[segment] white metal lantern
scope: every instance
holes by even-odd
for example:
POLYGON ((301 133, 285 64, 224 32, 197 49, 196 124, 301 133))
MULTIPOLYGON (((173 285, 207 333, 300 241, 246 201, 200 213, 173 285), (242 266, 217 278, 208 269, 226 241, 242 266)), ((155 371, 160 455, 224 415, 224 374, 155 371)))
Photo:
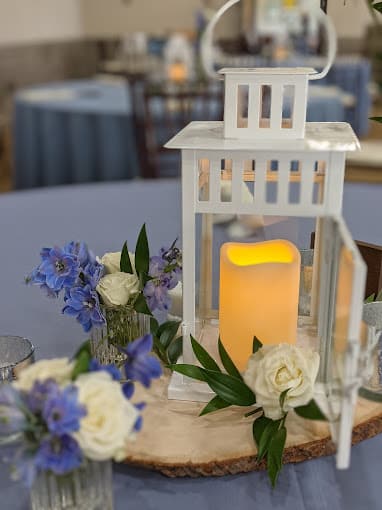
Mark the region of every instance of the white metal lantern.
MULTIPOLYGON (((366 268, 341 216, 346 152, 357 150, 359 143, 350 126, 345 123, 305 123, 307 86, 308 78, 320 76, 310 69, 267 69, 261 70, 227 69, 223 71, 226 81, 225 122, 192 122, 169 142, 165 147, 182 150, 183 303, 183 363, 195 363, 190 341, 191 333, 209 349, 216 345, 219 333, 219 311, 214 309, 212 295, 213 252, 213 217, 220 214, 278 216, 316 219, 316 237, 313 268, 313 285, 310 317, 298 318, 297 342, 308 343, 320 352, 321 363, 316 398, 330 419, 333 439, 337 445, 337 466, 343 469, 349 465, 351 438, 354 409, 361 381, 361 324, 366 268), (294 94, 302 103, 295 108, 291 121, 292 127, 283 125, 283 93, 287 85, 294 86, 294 94), (271 84, 271 106, 268 126, 261 125, 261 88, 271 84), (202 217, 201 226, 200 289, 196 285, 196 228, 198 215, 202 217), (239 87, 248 86, 248 105, 247 125, 241 128, 237 123, 241 120, 239 87), (290 187, 298 185, 298 197, 291 200, 290 187), (251 189, 250 200, 243 193, 243 189, 251 189), (268 188, 271 184, 275 190, 269 197, 268 188), (221 190, 228 189, 229 196, 221 190)), ((205 385, 174 372, 168 391, 169 399, 207 401, 211 399, 211 390, 205 385)), ((269 321, 278 319, 269 316, 269 321)))

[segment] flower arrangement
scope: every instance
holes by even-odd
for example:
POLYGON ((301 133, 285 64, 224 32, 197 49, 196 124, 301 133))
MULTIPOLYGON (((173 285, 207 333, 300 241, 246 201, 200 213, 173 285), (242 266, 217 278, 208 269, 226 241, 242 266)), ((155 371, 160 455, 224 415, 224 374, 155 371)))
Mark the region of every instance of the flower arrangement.
POLYGON ((115 365, 103 366, 91 357, 88 343, 84 344, 73 359, 64 358, 39 361, 22 371, 15 383, 0 385, 0 435, 21 434, 22 439, 13 455, 9 458, 15 479, 22 479, 30 488, 39 472, 48 471, 59 476, 67 475, 90 461, 124 460, 129 443, 142 426, 141 412, 145 403, 133 404, 130 400, 134 392, 134 383, 139 382, 148 388, 152 380, 161 376, 161 367, 157 358, 149 354, 152 348, 152 336, 148 335, 130 343, 127 355, 125 371, 128 379, 123 385, 119 382, 122 375, 115 365))
POLYGON ((224 372, 213 358, 192 336, 191 342, 194 353, 201 366, 185 364, 172 364, 171 369, 196 380, 207 383, 216 395, 201 411, 200 416, 236 405, 251 408, 244 416, 248 417, 256 415, 253 425, 253 437, 258 450, 257 461, 262 461, 266 456, 268 475, 274 488, 282 465, 282 458, 287 436, 286 419, 290 410, 304 418, 314 420, 327 420, 313 399, 315 382, 319 365, 319 355, 315 352, 288 344, 265 346, 255 337, 253 344, 253 353, 249 360, 246 371, 242 375, 233 362, 219 338, 218 347, 219 353, 224 372))
MULTIPOLYGON (((145 225, 143 225, 137 240, 135 252, 129 252, 125 241, 121 252, 106 253, 101 258, 95 257, 84 242, 70 242, 63 247, 43 248, 40 253, 41 259, 40 264, 26 277, 26 283, 39 286, 50 297, 56 298, 63 294, 64 304, 62 313, 76 318, 86 333, 108 327, 107 342, 118 348, 125 347, 132 340, 148 332, 151 326, 141 327, 136 314, 142 314, 150 318, 155 311, 168 312, 171 306, 170 292, 178 285, 182 272, 182 255, 175 242, 168 248, 161 248, 159 255, 150 257, 149 248, 145 225)), ((163 353, 157 352, 163 359, 163 353)), ((158 326, 157 321, 152 322, 158 326)))

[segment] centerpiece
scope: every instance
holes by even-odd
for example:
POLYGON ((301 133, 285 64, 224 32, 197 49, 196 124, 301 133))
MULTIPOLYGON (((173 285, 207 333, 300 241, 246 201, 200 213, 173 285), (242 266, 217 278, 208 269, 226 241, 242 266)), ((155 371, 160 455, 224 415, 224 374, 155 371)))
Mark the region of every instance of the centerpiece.
MULTIPOLYGON (((144 224, 138 237, 134 254, 130 252, 125 241, 121 252, 106 253, 100 258, 95 256, 84 242, 70 242, 63 247, 43 248, 40 254, 41 262, 26 279, 27 284, 38 285, 49 297, 56 298, 63 294, 64 301, 63 314, 74 317, 81 324, 84 331, 90 334, 90 343, 93 355, 102 364, 115 363, 121 367, 126 356, 125 351, 131 341, 149 332, 152 325, 156 332, 160 327, 152 313, 169 312, 171 305, 171 293, 179 283, 182 270, 182 260, 181 253, 174 242, 168 247, 161 249, 158 255, 150 257, 149 246, 144 224)), ((174 329, 175 321, 171 321, 162 325, 160 333, 166 333, 168 339, 163 346, 156 336, 154 348, 161 358, 168 362, 167 350, 176 351, 171 344, 175 336, 174 329)))
POLYGON ((131 350, 125 360, 127 381, 121 386, 121 373, 115 365, 102 365, 92 358, 88 342, 81 348, 72 360, 65 358, 39 361, 20 372, 18 379, 12 383, 0 385, 0 436, 19 434, 19 438, 7 460, 11 465, 13 478, 24 482, 31 490, 31 510, 69 510, 73 509, 102 510, 112 510, 111 460, 121 461, 125 458, 130 443, 142 427, 142 410, 146 404, 131 402, 136 381, 150 387, 151 380, 161 375, 160 363, 150 352, 152 345, 152 337, 148 335, 130 343, 131 350))

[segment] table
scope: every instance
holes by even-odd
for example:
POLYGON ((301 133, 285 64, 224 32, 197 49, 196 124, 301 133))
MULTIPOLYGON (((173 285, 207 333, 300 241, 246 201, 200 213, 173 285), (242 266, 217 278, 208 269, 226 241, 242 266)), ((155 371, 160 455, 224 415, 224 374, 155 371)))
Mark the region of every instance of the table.
MULTIPOLYGON (((138 137, 139 133, 134 131, 132 104, 130 88, 125 82, 114 78, 105 81, 88 80, 65 82, 30 88, 20 91, 15 97, 14 124, 14 186, 18 189, 97 181, 109 181, 134 178, 142 175, 145 169, 140 167, 138 146, 142 152, 144 144, 138 137)), ((344 121, 345 117, 344 106, 336 93, 319 94, 312 92, 309 96, 307 121, 318 122, 344 121)), ((177 173, 178 159, 171 156, 162 164, 164 176, 175 172, 167 172, 166 164, 177 173)), ((135 111, 142 131, 145 127, 142 109, 138 107, 135 111)), ((163 124, 162 109, 157 108, 158 125, 163 124)), ((194 120, 200 119, 203 114, 200 109, 195 108, 194 120)))
MULTIPOLYGON (((23 287, 23 277, 38 261, 38 252, 43 245, 61 244, 70 239, 86 239, 96 253, 118 250, 125 238, 132 246, 142 222, 146 220, 152 252, 156 251, 162 244, 180 234, 180 183, 175 179, 143 182, 106 183, 17 192, 0 196, 0 230, 2 245, 0 252, 0 271, 1 293, 0 320, 2 332, 28 336, 37 346, 37 358, 70 355, 85 337, 78 323, 59 313, 59 302, 50 301, 36 289, 23 287)), ((285 466, 276 489, 271 491, 266 473, 252 473, 213 479, 180 479, 170 480, 158 474, 125 466, 116 466, 114 479, 115 509, 166 510, 170 509, 195 510, 229 510, 236 508, 243 510, 250 508, 268 510, 381 510, 382 486, 380 480, 380 460, 382 449, 382 437, 376 437, 353 448, 351 469, 343 472, 336 471, 333 457, 322 458, 300 464, 285 466)), ((345 185, 344 214, 353 236, 364 241, 382 244, 379 209, 382 186, 349 183, 345 185)), ((27 510, 27 491, 10 481, 5 467, 0 465, 0 492, 2 496, 1 508, 5 510, 27 510)), ((302 227, 304 241, 310 227, 308 223, 302 227)))
POLYGON ((139 166, 132 114, 131 100, 128 86, 124 83, 105 82, 93 80, 84 80, 59 83, 22 90, 16 95, 14 115, 14 141, 15 185, 16 189, 95 181, 130 179, 139 176, 139 166))

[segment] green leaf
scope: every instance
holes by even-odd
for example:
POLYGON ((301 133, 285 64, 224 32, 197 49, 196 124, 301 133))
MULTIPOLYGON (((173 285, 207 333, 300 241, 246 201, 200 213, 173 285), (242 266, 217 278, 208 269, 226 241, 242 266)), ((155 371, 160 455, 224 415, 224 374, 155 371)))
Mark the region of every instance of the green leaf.
POLYGON ((372 120, 377 122, 382 123, 382 117, 370 117, 369 120, 372 120))
POLYGON ((372 4, 372 7, 377 11, 381 13, 382 13, 382 2, 378 2, 374 4, 372 4))
POLYGON ((270 442, 280 426, 281 420, 274 421, 272 419, 265 427, 263 432, 260 438, 258 448, 258 463, 262 460, 267 453, 269 448, 270 442))
POLYGON ((122 249, 120 263, 120 271, 126 273, 132 274, 134 273, 131 262, 128 250, 127 243, 128 242, 125 242, 122 249))
POLYGON ((146 300, 143 294, 139 294, 134 304, 134 310, 138 312, 139 313, 143 313, 143 314, 152 316, 152 314, 149 308, 148 308, 146 300))
POLYGON ((268 449, 267 460, 267 468, 269 477, 273 488, 274 488, 279 474, 282 468, 282 458, 284 450, 287 434, 287 429, 283 426, 274 434, 270 441, 268 449))
POLYGON ((288 389, 286 390, 281 394, 279 399, 281 410, 283 411, 285 401, 288 391, 290 390, 288 389))
POLYGON ((150 320, 150 331, 153 335, 158 336, 159 323, 158 322, 154 317, 151 317, 150 320))
POLYGON ((135 257, 135 266, 137 273, 141 276, 147 277, 149 269, 149 260, 150 258, 149 253, 149 249, 146 231, 146 227, 144 223, 139 234, 136 246, 135 257))
POLYGON ((183 337, 179 337, 172 341, 167 350, 167 356, 168 358, 170 363, 175 364, 179 358, 182 354, 183 350, 183 337))
POLYGON ((85 373, 89 372, 89 365, 91 358, 91 354, 86 350, 82 350, 76 358, 76 360, 72 373, 72 380, 76 380, 79 375, 85 373))
POLYGON ((242 380, 242 376, 225 349, 223 344, 219 336, 218 344, 218 348, 220 357, 223 365, 228 374, 241 380, 242 380))
POLYGON ((153 336, 154 351, 165 364, 167 364, 169 361, 166 350, 160 342, 158 338, 155 336, 153 336))
POLYGON ((194 379, 205 382, 205 370, 199 367, 193 365, 185 364, 173 364, 168 367, 173 371, 194 379))
POLYGON ((375 294, 373 294, 371 295, 365 299, 364 303, 367 304, 373 302, 374 302, 375 296, 375 294))
POLYGON ((199 416, 207 415, 207 414, 226 408, 231 406, 232 405, 223 400, 218 396, 216 396, 204 407, 199 416))
POLYGON ((259 449, 260 440, 263 433, 268 424, 272 422, 273 421, 268 418, 267 418, 263 415, 255 420, 253 423, 253 436, 256 444, 259 449))
POLYGON ((158 336, 160 341, 163 346, 167 349, 177 334, 179 329, 180 323, 179 321, 171 321, 166 323, 166 327, 164 329, 162 328, 161 327, 158 331, 158 336))
POLYGON ((382 301, 382 289, 381 289, 378 294, 376 298, 375 297, 375 301, 382 301))
POLYGON ((192 348, 195 355, 198 360, 205 369, 218 372, 222 372, 215 361, 210 355, 195 339, 192 335, 190 335, 191 339, 192 348))
POLYGON ((78 359, 79 356, 84 352, 90 353, 89 354, 90 358, 91 356, 91 349, 90 340, 86 340, 86 341, 82 343, 79 349, 78 349, 73 357, 73 359, 78 359))
POLYGON ((204 370, 204 378, 212 390, 223 400, 233 405, 244 406, 250 406, 256 403, 256 397, 252 391, 243 381, 231 376, 220 372, 216 372, 208 370, 204 370))
POLYGON ((309 420, 328 421, 326 417, 322 412, 314 400, 311 400, 307 405, 294 408, 295 413, 299 416, 309 420))
POLYGON ((255 336, 254 335, 253 342, 253 354, 254 354, 260 349, 264 346, 263 345, 259 339, 255 336))

